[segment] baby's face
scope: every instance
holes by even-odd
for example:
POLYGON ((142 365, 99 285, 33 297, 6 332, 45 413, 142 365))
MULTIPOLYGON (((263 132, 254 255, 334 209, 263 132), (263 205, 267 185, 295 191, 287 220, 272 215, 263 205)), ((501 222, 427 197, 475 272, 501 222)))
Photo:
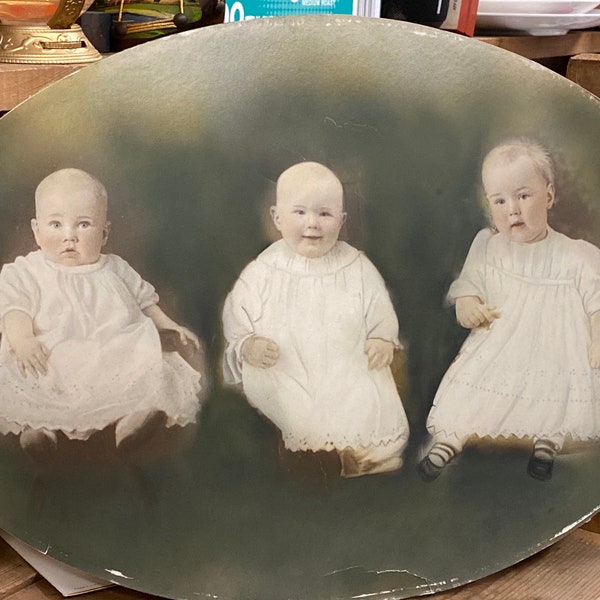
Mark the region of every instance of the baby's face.
POLYGON ((315 181, 306 181, 291 189, 287 189, 278 195, 276 206, 271 209, 272 218, 276 227, 281 233, 283 239, 294 252, 307 258, 318 258, 323 256, 331 250, 337 241, 346 216, 343 210, 343 196, 338 182, 324 179, 315 181))
POLYGON ((78 266, 92 264, 99 260, 102 248, 107 240, 110 225, 106 218, 106 206, 89 190, 82 189, 72 190, 66 189, 62 186, 57 186, 47 191, 37 200, 36 217, 31 223, 36 241, 45 257, 52 262, 67 266, 78 266))
POLYGON ((521 156, 510 162, 496 160, 483 169, 483 184, 494 224, 500 233, 517 242, 532 243, 545 238, 547 234, 548 212, 554 201, 554 188, 540 174, 529 157, 521 156))

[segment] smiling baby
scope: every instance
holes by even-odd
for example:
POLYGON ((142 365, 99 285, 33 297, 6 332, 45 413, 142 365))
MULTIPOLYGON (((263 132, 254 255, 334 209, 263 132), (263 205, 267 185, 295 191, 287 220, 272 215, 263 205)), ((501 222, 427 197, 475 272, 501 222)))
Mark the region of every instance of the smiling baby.
POLYGON ((342 184, 332 171, 319 163, 303 162, 289 168, 278 178, 276 205, 271 208, 272 221, 283 238, 271 245, 244 269, 226 300, 223 315, 224 331, 227 342, 224 360, 224 376, 227 383, 241 383, 250 403, 279 428, 286 448, 293 452, 333 451, 340 455, 342 475, 346 477, 396 470, 402 465, 402 453, 408 438, 408 423, 390 368, 395 348, 399 348, 397 319, 383 279, 364 254, 338 238, 345 219, 342 184))

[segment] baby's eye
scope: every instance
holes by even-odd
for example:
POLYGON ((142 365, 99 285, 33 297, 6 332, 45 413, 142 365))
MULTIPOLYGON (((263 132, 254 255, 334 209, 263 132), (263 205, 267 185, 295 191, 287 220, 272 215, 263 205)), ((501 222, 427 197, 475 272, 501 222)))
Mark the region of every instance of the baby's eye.
POLYGON ((92 224, 88 221, 83 221, 79 223, 79 227, 83 228, 81 229, 86 229, 90 227, 91 225, 92 224))
POLYGON ((293 212, 296 214, 300 215, 304 215, 305 213, 306 212, 302 209, 297 209, 293 212))
POLYGON ((325 217, 329 217, 333 215, 330 212, 326 211, 321 211, 319 214, 319 216, 325 217))
POLYGON ((494 200, 494 204, 497 205, 501 205, 505 204, 505 202, 504 198, 497 198, 494 200))
POLYGON ((53 229, 58 229, 61 227, 61 223, 58 221, 52 221, 48 223, 49 227, 53 229))
POLYGON ((524 200, 528 200, 526 199, 530 198, 530 194, 528 193, 522 193, 519 195, 519 199, 524 200))

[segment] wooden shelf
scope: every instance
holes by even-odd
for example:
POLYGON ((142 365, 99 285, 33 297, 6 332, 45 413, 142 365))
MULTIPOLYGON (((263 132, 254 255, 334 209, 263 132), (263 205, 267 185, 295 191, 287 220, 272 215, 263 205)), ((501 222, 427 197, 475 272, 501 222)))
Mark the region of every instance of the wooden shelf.
POLYGON ((505 49, 522 56, 533 60, 557 57, 569 57, 584 53, 600 53, 600 30, 583 30, 570 32, 564 35, 552 36, 537 36, 523 35, 501 36, 479 36, 475 39, 505 49))

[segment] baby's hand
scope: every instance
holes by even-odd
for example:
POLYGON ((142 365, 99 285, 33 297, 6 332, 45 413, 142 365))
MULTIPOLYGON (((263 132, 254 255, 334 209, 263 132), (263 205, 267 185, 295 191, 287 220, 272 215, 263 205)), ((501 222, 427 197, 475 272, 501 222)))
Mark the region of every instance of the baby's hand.
POLYGON ((592 342, 589 348, 588 353, 589 361, 592 368, 596 369, 600 368, 600 342, 592 342))
POLYGON ((247 362, 254 367, 266 369, 275 365, 279 358, 279 348, 276 342, 268 338, 257 336, 251 336, 243 343, 241 352, 243 360, 247 362))
POLYGON ((29 372, 35 378, 47 374, 47 370, 48 352, 44 345, 35 337, 25 337, 18 340, 13 340, 11 345, 12 350, 16 357, 18 366, 21 373, 25 378, 29 372))
POLYGON ((192 331, 185 327, 178 325, 172 328, 179 336, 181 343, 185 345, 191 343, 197 350, 200 349, 200 343, 198 337, 192 331))
POLYGON ((475 296, 466 296, 456 299, 456 317, 458 322, 461 326, 469 329, 473 329, 479 327, 489 327, 494 320, 500 317, 500 312, 496 308, 485 303, 475 296))
POLYGON ((380 370, 389 366, 392 362, 395 348, 392 342, 378 338, 372 338, 365 341, 364 351, 368 358, 368 368, 371 370, 380 370))

